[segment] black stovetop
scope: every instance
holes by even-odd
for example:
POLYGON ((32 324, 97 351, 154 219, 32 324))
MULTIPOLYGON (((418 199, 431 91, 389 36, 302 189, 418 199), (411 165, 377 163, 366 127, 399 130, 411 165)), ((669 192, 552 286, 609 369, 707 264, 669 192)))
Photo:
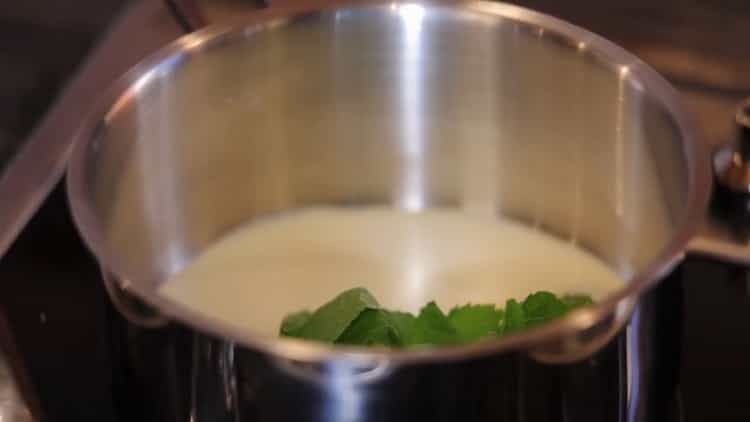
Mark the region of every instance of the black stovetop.
MULTIPOLYGON (((48 420, 103 421, 117 420, 112 390, 118 382, 111 369, 117 365, 109 353, 108 326, 113 314, 99 280, 98 271, 72 226, 61 185, 57 187, 0 263, 0 321, 3 313, 11 326, 15 347, 27 370, 31 388, 39 398, 37 405, 48 420)), ((750 2, 743 0, 686 0, 597 2, 593 0, 530 0, 516 2, 566 19, 606 36, 644 58, 677 85, 699 118, 712 143, 722 142, 731 135, 731 117, 736 101, 750 94, 750 2)), ((683 264, 680 278, 684 313, 683 340, 680 355, 680 399, 684 421, 750 421, 750 401, 746 401, 746 380, 750 380, 750 282, 745 269, 709 260, 691 259, 683 264)), ((0 172, 76 66, 122 1, 112 0, 95 2, 76 0, 62 19, 45 16, 52 1, 6 2, 0 12, 0 148, 0 172)))

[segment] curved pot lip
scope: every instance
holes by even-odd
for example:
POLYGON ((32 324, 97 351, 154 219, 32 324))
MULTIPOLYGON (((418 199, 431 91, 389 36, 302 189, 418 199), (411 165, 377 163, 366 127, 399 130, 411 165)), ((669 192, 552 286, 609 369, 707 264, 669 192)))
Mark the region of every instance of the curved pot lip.
POLYGON ((424 2, 388 3, 377 1, 343 7, 335 5, 319 8, 259 12, 237 24, 211 26, 180 38, 139 63, 113 84, 89 115, 84 120, 76 136, 69 166, 67 180, 68 196, 75 223, 87 246, 107 269, 121 280, 128 291, 165 314, 186 325, 241 345, 279 357, 302 362, 319 363, 340 359, 369 364, 386 361, 391 364, 446 361, 477 357, 534 346, 576 334, 613 314, 620 327, 627 323, 635 299, 669 273, 684 257, 687 245, 704 219, 711 191, 712 177, 708 150, 693 118, 686 110, 676 90, 652 68, 630 53, 611 42, 589 31, 556 18, 518 6, 481 0, 452 4, 424 2), (549 32, 574 47, 584 45, 614 71, 623 70, 636 79, 671 115, 680 129, 688 171, 687 211, 676 225, 675 234, 663 251, 620 289, 594 305, 577 310, 562 318, 539 327, 496 339, 464 345, 410 349, 390 349, 335 346, 320 343, 252 334, 240 327, 192 311, 157 294, 142 283, 129 283, 128 270, 120 263, 116 253, 105 246, 101 228, 90 205, 86 200, 86 155, 100 124, 125 101, 137 91, 139 82, 146 81, 152 72, 171 67, 204 50, 252 33, 300 19, 308 18, 347 9, 399 7, 404 4, 507 18, 549 32))

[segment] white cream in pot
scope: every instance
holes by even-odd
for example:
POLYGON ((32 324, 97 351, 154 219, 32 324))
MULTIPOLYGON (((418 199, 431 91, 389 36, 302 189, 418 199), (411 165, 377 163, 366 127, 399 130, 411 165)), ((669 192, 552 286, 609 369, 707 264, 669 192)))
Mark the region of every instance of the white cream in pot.
POLYGON ((431 299, 445 309, 470 302, 503 304, 509 298, 522 299, 532 291, 547 290, 557 293, 587 293, 598 299, 622 285, 621 278, 597 258, 569 243, 509 220, 476 216, 456 211, 432 210, 415 214, 387 208, 314 208, 254 222, 234 231, 213 245, 160 289, 162 294, 197 311, 256 332, 275 335, 284 314, 302 309, 313 309, 345 290, 359 285, 368 288, 384 307, 415 312, 431 299))

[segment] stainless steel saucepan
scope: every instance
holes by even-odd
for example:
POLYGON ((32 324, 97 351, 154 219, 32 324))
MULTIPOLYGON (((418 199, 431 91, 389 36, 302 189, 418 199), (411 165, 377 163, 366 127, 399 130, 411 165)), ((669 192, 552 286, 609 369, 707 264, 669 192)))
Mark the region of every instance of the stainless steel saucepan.
MULTIPOLYGON (((215 362, 213 383, 193 381, 193 396, 220 394, 213 412, 229 420, 543 420, 532 398, 548 387, 528 385, 534 370, 551 383, 566 379, 569 404, 577 384, 554 368, 586 368, 575 363, 614 347, 643 294, 663 280, 691 249, 742 261, 748 256, 742 244, 727 237, 702 238, 712 186, 711 159, 695 125, 672 86, 641 60, 596 35, 552 17, 509 5, 479 1, 456 4, 399 3, 319 10, 293 15, 264 11, 239 27, 210 27, 185 36, 129 71, 106 94, 80 130, 68 173, 68 191, 77 226, 102 267, 107 286, 118 309, 133 322, 147 327, 186 326, 210 337, 195 355, 215 362), (339 205, 382 204, 417 212, 431 207, 480 208, 517 220, 574 243, 599 257, 626 280, 621 289, 595 305, 533 330, 478 344, 420 350, 376 351, 323 345, 260 335, 195 312, 157 294, 158 287, 220 237, 240 224, 275 213, 319 204, 339 205), (537 366, 519 369, 519 359, 537 366)), ((263 280, 248 280, 258 292, 247 299, 248 312, 263 298, 263 280)), ((593 388, 605 395, 606 383, 593 388)), ((399 279, 390 288, 401 290, 399 279)))

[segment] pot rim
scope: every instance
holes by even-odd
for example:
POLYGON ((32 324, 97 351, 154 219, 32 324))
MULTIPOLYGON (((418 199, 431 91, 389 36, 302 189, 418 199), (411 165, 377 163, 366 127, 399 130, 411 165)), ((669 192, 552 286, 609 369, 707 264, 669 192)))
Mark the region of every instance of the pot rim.
POLYGON ((302 362, 319 363, 339 359, 346 359, 367 364, 387 362, 391 364, 444 361, 476 357, 536 346, 576 334, 611 316, 619 329, 627 323, 637 298, 670 272, 685 257, 687 246, 705 217, 712 186, 709 153, 692 115, 687 112, 676 90, 651 67, 619 46, 587 30, 551 16, 513 5, 482 0, 450 4, 444 4, 421 1, 400 3, 389 3, 375 0, 352 6, 333 5, 318 7, 260 11, 238 23, 214 25, 183 36, 140 62, 115 82, 84 120, 76 135, 67 174, 68 197, 75 223, 86 245, 103 265, 122 282, 125 289, 166 315, 186 325, 271 355, 302 362), (294 339, 252 334, 241 327, 200 314, 156 294, 142 283, 129 283, 128 271, 106 244, 94 211, 86 199, 86 156, 100 124, 138 92, 139 85, 160 70, 166 70, 203 51, 266 29, 301 19, 324 15, 339 10, 367 7, 377 8, 396 7, 404 4, 506 18, 551 34, 573 47, 584 45, 602 65, 610 67, 613 72, 623 71, 636 80, 670 113, 679 129, 688 170, 687 211, 676 225, 673 237, 658 255, 642 270, 625 282, 623 287, 592 306, 579 309, 559 319, 538 327, 495 339, 463 345, 408 349, 370 348, 331 345, 294 339))

